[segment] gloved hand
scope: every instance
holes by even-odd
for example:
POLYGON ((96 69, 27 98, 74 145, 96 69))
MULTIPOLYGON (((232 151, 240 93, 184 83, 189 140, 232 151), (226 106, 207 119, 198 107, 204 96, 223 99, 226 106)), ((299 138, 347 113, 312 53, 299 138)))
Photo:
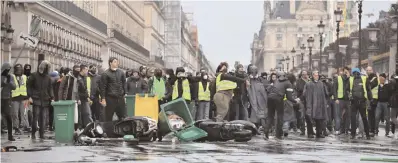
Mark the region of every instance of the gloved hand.
POLYGON ((300 98, 296 98, 295 101, 296 99, 296 103, 300 103, 301 99, 300 101, 300 98))

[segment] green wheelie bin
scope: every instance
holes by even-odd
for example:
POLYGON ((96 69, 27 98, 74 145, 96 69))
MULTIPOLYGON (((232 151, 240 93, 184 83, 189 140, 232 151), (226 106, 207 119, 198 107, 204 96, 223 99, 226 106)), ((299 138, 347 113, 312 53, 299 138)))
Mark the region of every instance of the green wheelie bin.
POLYGON ((135 100, 136 95, 128 95, 124 98, 126 98, 127 111, 127 115, 130 117, 135 116, 135 100))
POLYGON ((74 126, 75 106, 76 102, 72 100, 64 100, 62 101, 52 102, 52 105, 54 109, 55 132, 55 141, 61 143, 73 143, 74 131, 74 126))
POLYGON ((171 132, 180 140, 183 141, 191 141, 199 139, 207 136, 207 133, 201 129, 198 128, 194 126, 195 121, 193 119, 189 108, 184 98, 180 98, 178 99, 177 99, 161 105, 161 111, 159 117, 159 127, 158 125, 159 134, 161 134, 157 136, 163 136, 171 132), (172 127, 166 114, 166 112, 172 112, 177 115, 181 117, 185 122, 185 126, 177 130, 172 127))

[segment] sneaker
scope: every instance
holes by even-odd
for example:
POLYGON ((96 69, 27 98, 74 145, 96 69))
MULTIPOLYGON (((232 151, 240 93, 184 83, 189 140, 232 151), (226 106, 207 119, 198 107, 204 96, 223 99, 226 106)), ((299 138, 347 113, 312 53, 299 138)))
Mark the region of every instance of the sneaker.
POLYGON ((15 141, 15 138, 13 136, 9 136, 8 139, 10 141, 15 141))

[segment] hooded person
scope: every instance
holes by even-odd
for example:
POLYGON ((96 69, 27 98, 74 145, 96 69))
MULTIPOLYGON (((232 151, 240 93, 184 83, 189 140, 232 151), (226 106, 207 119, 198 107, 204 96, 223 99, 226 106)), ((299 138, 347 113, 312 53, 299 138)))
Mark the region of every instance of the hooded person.
POLYGON ((284 99, 288 100, 294 104, 298 103, 299 101, 298 99, 294 99, 292 93, 293 95, 293 87, 289 80, 288 81, 287 75, 283 72, 278 72, 278 77, 276 81, 271 85, 269 85, 266 89, 268 93, 268 97, 267 102, 268 109, 265 127, 264 128, 264 139, 267 140, 269 139, 269 134, 268 136, 271 126, 273 120, 274 122, 275 111, 276 113, 276 138, 278 139, 282 139, 282 134, 283 134, 282 130, 284 114, 284 99))
POLYGON ((63 73, 66 73, 59 86, 58 95, 59 100, 71 100, 78 101, 79 97, 78 95, 78 91, 77 78, 79 77, 80 71, 80 66, 78 65, 74 65, 72 70, 67 72, 66 71, 63 73))
POLYGON ((3 63, 1 69, 1 113, 3 117, 5 117, 7 125, 8 135, 8 140, 11 141, 15 141, 12 134, 13 125, 13 121, 12 120, 13 114, 11 105, 12 91, 16 89, 16 84, 13 79, 14 78, 13 76, 15 75, 10 74, 11 68, 11 67, 10 63, 3 63))
POLYGON ((130 77, 127 78, 127 94, 130 95, 134 95, 143 93, 147 93, 148 91, 148 86, 145 80, 139 76, 139 72, 137 69, 133 69, 132 68, 130 77))
MULTIPOLYGON (((328 118, 328 114, 327 109, 329 101, 326 97, 328 96, 328 93, 326 85, 322 82, 321 83, 320 77, 318 71, 313 71, 312 74, 312 80, 305 85, 304 95, 306 103, 306 116, 308 116, 315 121, 316 128, 316 132, 315 134, 317 138, 324 138, 325 136, 323 133, 325 126, 324 127, 325 122, 328 118)), ((313 139, 314 135, 311 123, 307 123, 308 137, 313 139)))
POLYGON ((25 109, 28 103, 27 90, 26 86, 27 80, 27 76, 23 74, 23 68, 21 64, 16 64, 14 67, 14 72, 13 79, 12 79, 16 85, 16 89, 12 91, 12 105, 11 105, 13 113, 12 112, 13 120, 13 126, 16 136, 18 133, 18 135, 22 134, 20 128, 27 128, 29 125, 28 121, 27 116, 24 116, 25 109))
POLYGON ((154 94, 158 97, 159 113, 160 111, 160 105, 166 102, 169 97, 170 95, 171 97, 171 91, 170 93, 167 89, 167 81, 164 77, 163 75, 163 71, 160 69, 158 68, 154 70, 154 76, 149 79, 148 84, 148 92, 152 94, 154 94))
POLYGON ((265 117, 267 117, 267 111, 268 113, 267 104, 267 99, 268 99, 266 90, 261 78, 258 75, 258 71, 257 67, 253 65, 249 65, 248 68, 248 72, 250 84, 251 85, 247 87, 247 96, 249 100, 251 113, 250 111, 250 118, 251 122, 262 126, 265 127, 265 117))
MULTIPOLYGON (((297 128, 296 127, 299 122, 297 117, 301 114, 297 111, 300 109, 294 107, 298 105, 293 105, 293 103, 285 98, 284 99, 284 118, 283 130, 285 138, 287 135, 288 137, 288 132, 291 127, 296 131, 297 128)), ((289 73, 287 76, 288 81, 292 84, 293 88, 292 96, 293 98, 297 98, 296 92, 295 89, 295 85, 296 79, 294 75, 289 73)))
POLYGON ((213 86, 216 93, 214 95, 213 99, 216 106, 217 107, 216 112, 215 120, 218 122, 223 121, 230 109, 230 102, 232 98, 234 95, 234 89, 236 89, 238 84, 236 83, 246 83, 246 86, 250 85, 249 81, 243 78, 241 78, 231 75, 228 74, 228 63, 224 62, 222 62, 218 66, 216 71, 217 75, 215 83, 213 86))
MULTIPOLYGON (((31 74, 28 80, 27 85, 27 90, 29 99, 33 104, 33 117, 32 124, 36 124, 38 122, 40 130, 39 131, 39 135, 41 139, 44 139, 45 119, 46 121, 47 117, 46 111, 50 108, 50 103, 54 98, 51 80, 49 73, 51 69, 51 64, 48 60, 43 60, 38 67, 38 71, 31 74)), ((32 125, 32 133, 31 138, 33 139, 37 138, 35 134, 37 130, 37 125, 32 125)))
MULTIPOLYGON (((166 69, 165 72, 165 77, 167 81, 167 86, 166 84, 168 92, 170 92, 171 95, 173 92, 173 85, 174 83, 177 79, 176 75, 174 74, 174 70, 172 69, 166 69)), ((168 96, 166 100, 166 102, 168 102, 172 100, 172 96, 168 96)))
POLYGON ((24 70, 23 71, 24 75, 25 75, 29 78, 31 74, 31 65, 29 64, 25 64, 24 66, 24 70))

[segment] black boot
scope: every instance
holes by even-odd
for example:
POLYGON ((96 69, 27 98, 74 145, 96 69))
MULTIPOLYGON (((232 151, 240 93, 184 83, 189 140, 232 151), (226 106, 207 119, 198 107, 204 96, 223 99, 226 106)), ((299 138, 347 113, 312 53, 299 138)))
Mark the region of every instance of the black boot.
POLYGON ((12 134, 12 132, 9 132, 8 135, 8 140, 11 141, 15 141, 15 139, 12 134))

